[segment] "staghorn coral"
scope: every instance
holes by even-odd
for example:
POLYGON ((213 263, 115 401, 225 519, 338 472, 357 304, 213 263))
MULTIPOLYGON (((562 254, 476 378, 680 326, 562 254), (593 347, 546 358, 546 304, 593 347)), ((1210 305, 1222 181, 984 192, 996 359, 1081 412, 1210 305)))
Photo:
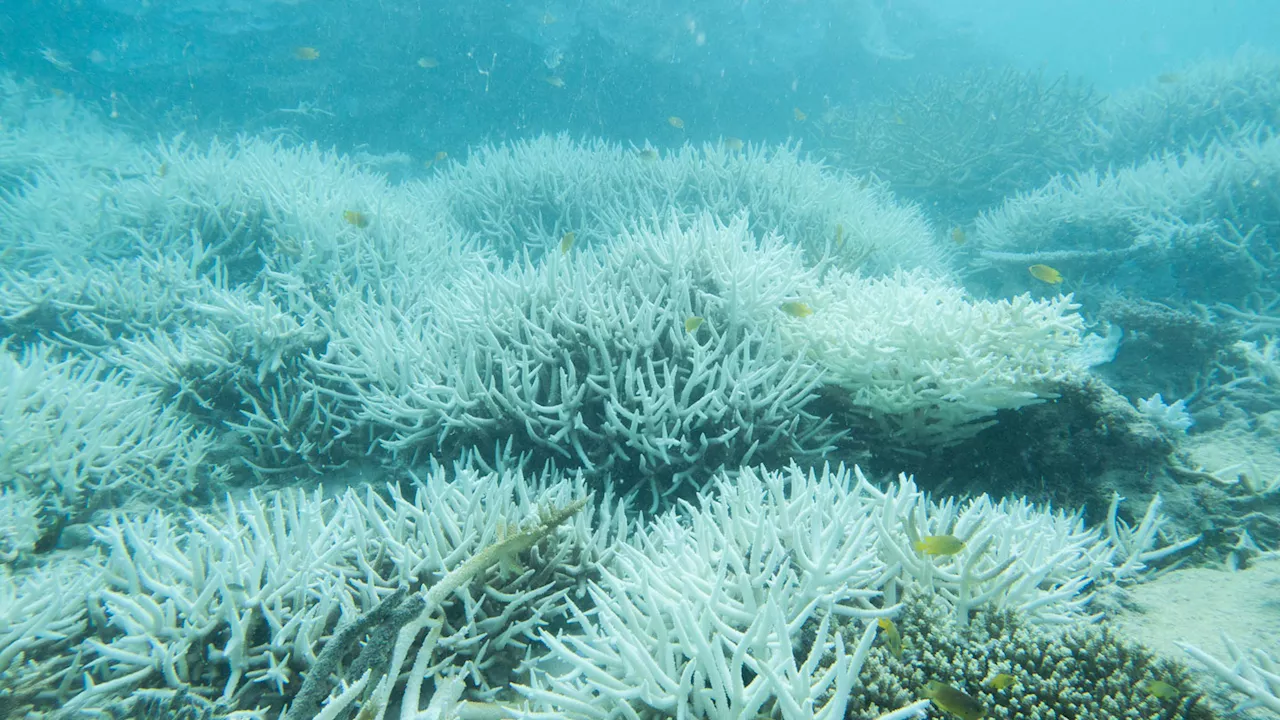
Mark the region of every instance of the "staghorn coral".
POLYGON ((1280 715, 1280 664, 1273 655, 1262 649, 1243 650, 1224 633, 1223 642, 1227 648, 1233 665, 1228 666, 1225 662, 1190 644, 1178 643, 1181 648, 1201 665, 1210 670, 1219 680, 1244 697, 1236 704, 1236 711, 1254 707, 1262 707, 1280 715))
POLYGON ((0 344, 0 460, 0 487, 12 488, 60 512, 77 514, 139 496, 178 498, 188 497, 206 482, 221 476, 221 468, 203 466, 211 444, 210 434, 195 427, 182 414, 163 404, 156 393, 130 380, 126 374, 101 362, 66 357, 46 345, 33 345, 19 356, 0 344))
POLYGON ((797 147, 752 145, 736 152, 719 145, 684 146, 650 161, 636 151, 599 141, 576 143, 564 136, 543 137, 503 146, 479 148, 466 163, 454 165, 428 182, 421 194, 423 203, 442 209, 468 238, 473 236, 506 258, 517 259, 527 252, 534 260, 558 243, 565 232, 573 231, 581 245, 608 243, 619 234, 658 218, 675 217, 686 224, 707 213, 724 223, 745 215, 755 238, 776 234, 834 263, 878 273, 901 267, 924 267, 941 272, 949 266, 946 250, 933 239, 926 222, 916 208, 899 204, 885 188, 849 178, 803 158, 797 147))
MULTIPOLYGON (((550 653, 530 663, 532 673, 521 691, 532 703, 530 718, 613 718, 655 716, 710 718, 780 714, 784 718, 841 718, 851 708, 857 717, 910 717, 920 711, 916 692, 887 695, 868 685, 882 673, 869 664, 879 619, 903 613, 902 599, 924 594, 937 599, 938 614, 929 618, 929 635, 981 633, 988 610, 1015 613, 1031 628, 1050 623, 1076 629, 1087 622, 1088 586, 1132 577, 1147 562, 1180 546, 1157 547, 1160 518, 1153 507, 1138 530, 1119 526, 1106 539, 1074 518, 1017 501, 994 502, 983 496, 966 503, 931 503, 905 476, 881 490, 868 483, 859 470, 825 468, 820 474, 794 467, 778 473, 745 468, 735 475, 721 474, 696 502, 659 516, 625 545, 589 588, 591 603, 573 600, 576 628, 539 632, 550 653), (950 557, 925 557, 912 548, 921 535, 948 533, 968 540, 962 552, 950 557), (882 704, 866 713, 868 698, 882 698, 882 704)), ((1050 710, 1069 711, 1072 699, 1062 687, 1044 700, 1050 710)))
POLYGON ((810 297, 813 316, 789 319, 783 326, 788 342, 805 353, 824 369, 824 382, 849 394, 844 404, 859 421, 857 426, 873 433, 879 442, 920 450, 960 442, 994 423, 997 411, 1024 407, 1054 396, 1055 386, 1079 372, 1070 353, 1080 342, 1082 323, 1069 296, 1037 301, 1027 295, 996 301, 973 299, 953 283, 921 272, 900 273, 878 279, 829 274, 810 297))
POLYGON ((1038 189, 1019 194, 977 218, 973 240, 979 255, 974 267, 984 282, 1004 293, 1040 287, 1025 269, 1034 263, 1048 263, 1062 272, 1069 282, 1077 282, 1077 295, 1091 295, 1100 287, 1108 297, 1118 291, 1177 306, 1190 302, 1221 303, 1242 307, 1256 295, 1268 304, 1280 290, 1280 262, 1268 238, 1280 200, 1273 189, 1280 180, 1280 139, 1263 132, 1241 132, 1226 139, 1156 157, 1136 166, 1105 171, 1087 170, 1068 177, 1056 177, 1038 189))
POLYGON ((1012 70, 998 71, 985 70, 966 73, 958 77, 924 76, 888 100, 851 111, 833 107, 820 118, 819 145, 824 157, 837 166, 858 173, 871 173, 888 183, 896 193, 921 204, 929 215, 960 223, 1014 192, 1039 185, 1079 163, 1081 147, 1091 136, 1088 119, 1100 99, 1089 86, 1064 77, 1047 80, 1040 74, 1012 70))
POLYGON ((755 241, 741 218, 724 227, 705 217, 684 228, 674 218, 653 230, 625 234, 608 247, 553 256, 543 263, 478 274, 461 281, 412 315, 365 304, 343 326, 343 335, 330 341, 326 370, 335 383, 349 378, 344 394, 358 401, 364 421, 391 432, 384 444, 400 456, 449 455, 461 448, 499 443, 624 483, 642 483, 656 498, 723 465, 736 466, 753 458, 815 457, 825 450, 839 433, 809 411, 821 370, 780 342, 781 303, 802 294, 818 280, 817 272, 803 263, 799 250, 774 236, 755 241), (694 332, 684 326, 690 316, 705 320, 694 332))
MULTIPOLYGON (((187 517, 156 511, 147 515, 121 514, 96 527, 97 551, 89 561, 60 555, 48 566, 25 571, 1 595, 0 688, 31 709, 70 718, 115 707, 127 710, 151 691, 184 689, 236 713, 277 711, 292 699, 336 632, 397 593, 432 609, 430 619, 439 629, 436 661, 449 656, 472 674, 472 698, 491 699, 502 692, 509 674, 530 647, 529 636, 537 626, 564 618, 566 597, 578 592, 628 533, 628 523, 611 497, 584 509, 582 484, 551 472, 529 477, 514 467, 486 473, 464 465, 451 474, 438 467, 408 496, 396 485, 353 489, 326 501, 319 492, 286 491, 228 501, 221 508, 193 511, 187 517), (36 593, 53 593, 58 602, 34 604, 36 593), (489 571, 500 560, 501 572, 489 571)), ((374 625, 343 636, 370 646, 395 637, 400 627, 374 625)), ((359 650, 337 644, 328 652, 346 663, 359 650)), ((326 667, 321 672, 317 703, 328 694, 326 667)), ((377 666, 379 658, 364 653, 361 668, 377 666)), ((403 652, 422 647, 411 637, 403 652)))
POLYGON ((1104 100, 1093 114, 1095 138, 1092 156, 1095 162, 1123 165, 1142 161, 1151 156, 1186 147, 1199 147, 1244 128, 1264 126, 1280 129, 1280 119, 1275 110, 1280 104, 1280 55, 1260 48, 1244 46, 1231 57, 1205 59, 1171 72, 1164 73, 1145 86, 1113 94, 1104 100))

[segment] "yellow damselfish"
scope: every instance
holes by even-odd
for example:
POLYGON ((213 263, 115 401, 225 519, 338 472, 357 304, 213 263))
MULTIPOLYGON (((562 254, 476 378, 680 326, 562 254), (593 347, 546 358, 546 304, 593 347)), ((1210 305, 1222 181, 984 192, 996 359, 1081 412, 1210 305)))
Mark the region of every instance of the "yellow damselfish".
POLYGON ((1181 693, 1178 688, 1166 682, 1159 680, 1153 679, 1145 682, 1141 686, 1148 694, 1158 699, 1167 700, 1177 698, 1181 693))
POLYGON ((1003 690, 1011 686, 1017 682, 1016 677, 1008 673, 1000 673, 987 680, 986 685, 996 690, 1003 690))
POLYGON ((569 231, 564 234, 560 242, 559 246, 561 253, 568 253, 573 247, 576 237, 575 232, 569 231))
POLYGON ((985 716, 985 709, 979 700, 950 685, 936 681, 930 681, 926 686, 923 695, 939 708, 963 720, 979 720, 985 716))
POLYGON ((918 552, 929 555, 938 556, 946 556, 953 555, 961 551, 965 545, 964 541, 952 535, 933 535, 923 537, 913 543, 913 548, 918 552))
POLYGON ((779 307, 782 311, 793 317, 800 318, 807 317, 813 314, 813 310, 807 303, 796 301, 783 302, 779 307))
POLYGON ((1031 275, 1037 279, 1054 286, 1063 282, 1063 277, 1059 271, 1050 266, 1042 264, 1031 265, 1028 270, 1031 275))
POLYGON ((689 316, 684 322, 684 327, 687 332, 694 333, 704 322, 704 318, 697 316, 689 316))
POLYGON ((349 224, 359 228, 366 228, 370 223, 370 219, 365 213, 358 211, 348 210, 343 212, 343 220, 349 224))
POLYGON ((903 647, 903 643, 901 635, 895 623, 890 618, 879 618, 878 625, 884 636, 886 644, 892 655, 896 658, 901 658, 903 647))

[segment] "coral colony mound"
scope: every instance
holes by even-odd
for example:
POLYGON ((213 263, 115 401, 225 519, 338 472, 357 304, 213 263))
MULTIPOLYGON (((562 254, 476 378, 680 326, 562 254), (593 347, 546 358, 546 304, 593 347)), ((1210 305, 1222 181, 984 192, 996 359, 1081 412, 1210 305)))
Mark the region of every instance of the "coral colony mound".
MULTIPOLYGON (((1276 338, 1276 140, 1267 126, 1193 143, 1185 127, 1155 150, 1134 99, 1097 100, 1089 89, 1009 75, 966 79, 974 96, 1055 121, 1031 140, 1059 150, 1018 165, 998 183, 940 209, 927 198, 959 182, 954 163, 864 146, 895 172, 873 179, 817 162, 794 146, 720 143, 667 149, 547 136, 479 148, 426 177, 395 184, 349 156, 262 138, 146 142, 123 135, 76 101, 6 78, 0 92, 0 715, 11 718, 646 718, 1222 718, 1280 714, 1274 617, 1223 640, 1199 615, 1166 638, 1141 629, 1141 613, 1195 571, 1266 580, 1276 570, 1280 352, 1276 338), (1109 148, 1128 165, 1098 169, 1102 128, 1109 148), (967 213, 966 229, 935 229, 936 221, 967 213)), ((1200 107, 1198 84, 1247 75, 1248 57, 1188 74, 1177 101, 1200 107)), ((1214 600, 1240 619, 1261 601, 1244 595, 1214 600)), ((945 88, 922 84, 911 96, 924 107, 945 88)), ((954 142, 987 142, 957 120, 954 142)), ((1021 144, 993 149, 1028 158, 1021 144)))

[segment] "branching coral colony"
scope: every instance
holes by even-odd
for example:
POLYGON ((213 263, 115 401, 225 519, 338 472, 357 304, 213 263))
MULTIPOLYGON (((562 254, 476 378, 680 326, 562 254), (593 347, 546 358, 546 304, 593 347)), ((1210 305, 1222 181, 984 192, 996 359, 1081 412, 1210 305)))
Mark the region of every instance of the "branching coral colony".
MULTIPOLYGON (((397 704, 402 717, 453 717, 479 703, 516 717, 624 718, 656 713, 701 718, 762 714, 789 718, 842 718, 865 673, 875 666, 878 626, 902 613, 904 599, 926 597, 938 604, 951 627, 964 628, 983 609, 1013 612, 1032 625, 1088 624, 1089 586, 1131 576, 1164 550, 1155 519, 1134 532, 1086 530, 1081 519, 1010 501, 930 502, 907 477, 877 489, 855 469, 723 472, 700 497, 636 529, 610 497, 587 505, 583 483, 554 473, 482 472, 462 465, 451 474, 437 468, 409 499, 397 487, 350 489, 333 500, 289 490, 227 503, 221 511, 118 519, 98 530, 100 552, 21 576, 3 599, 4 652, 0 652, 1 696, 14 717, 62 706, 62 717, 126 715, 143 706, 169 707, 201 697, 225 714, 263 718, 288 708, 288 718, 377 718, 397 704), (921 553, 923 538, 950 536, 962 545, 951 555, 921 553), (50 602, 32 603, 35 592, 50 594, 50 602)), ((908 700, 882 717, 920 717, 927 703, 908 700)))

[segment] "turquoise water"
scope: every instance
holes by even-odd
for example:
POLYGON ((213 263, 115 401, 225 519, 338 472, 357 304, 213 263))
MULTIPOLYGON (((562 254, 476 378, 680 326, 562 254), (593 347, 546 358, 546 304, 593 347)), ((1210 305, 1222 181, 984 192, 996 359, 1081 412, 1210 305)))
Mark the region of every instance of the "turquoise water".
POLYGON ((202 0, 44 2, 0 5, 0 717, 295 718, 1236 718, 1280 715, 1280 560, 1280 136, 1280 21, 1267 2, 1025 4, 888 0, 509 4, 202 0))

